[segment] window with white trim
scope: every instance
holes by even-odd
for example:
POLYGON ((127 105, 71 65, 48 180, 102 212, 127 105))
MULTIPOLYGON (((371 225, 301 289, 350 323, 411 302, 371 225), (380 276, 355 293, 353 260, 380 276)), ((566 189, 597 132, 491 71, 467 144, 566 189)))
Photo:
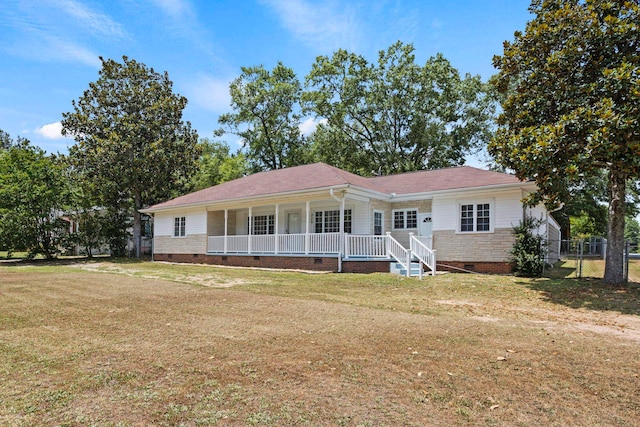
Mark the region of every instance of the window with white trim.
MULTIPOLYGON (((315 233, 335 233, 340 232, 340 210, 329 210, 325 211, 315 211, 315 233)), ((351 209, 345 209, 344 214, 344 229, 345 233, 352 233, 352 213, 351 209)))
POLYGON ((275 223, 275 219, 274 215, 258 215, 253 217, 252 223, 253 222, 251 231, 253 235, 261 235, 274 234, 275 229, 274 225, 275 223))
POLYGON ((382 235, 384 231, 383 224, 384 224, 383 217, 383 212, 381 211, 374 211, 373 226, 374 235, 382 235))
POLYGON ((416 229, 418 225, 417 220, 417 209, 406 209, 402 210, 393 210, 393 229, 416 229))
POLYGON ((174 237, 185 237, 186 235, 186 217, 175 217, 174 220, 174 237))
POLYGON ((465 203, 460 205, 460 232, 487 232, 491 231, 491 203, 465 203))

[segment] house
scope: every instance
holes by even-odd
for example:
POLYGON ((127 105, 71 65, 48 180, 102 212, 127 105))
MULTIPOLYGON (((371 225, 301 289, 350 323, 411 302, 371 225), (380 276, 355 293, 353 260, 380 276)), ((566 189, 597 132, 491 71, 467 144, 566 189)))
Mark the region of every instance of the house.
POLYGON ((154 217, 154 260, 163 261, 207 263, 221 265, 321 270, 340 272, 389 272, 396 265, 405 272, 410 271, 412 260, 433 273, 437 269, 462 269, 480 272, 506 273, 510 271, 509 254, 515 241, 512 230, 526 214, 538 217, 545 221, 539 232, 559 241, 559 226, 542 206, 530 209, 523 206, 521 199, 536 188, 534 182, 524 182, 511 175, 465 166, 376 177, 362 177, 323 163, 307 165, 258 173, 179 197, 143 210, 154 217))

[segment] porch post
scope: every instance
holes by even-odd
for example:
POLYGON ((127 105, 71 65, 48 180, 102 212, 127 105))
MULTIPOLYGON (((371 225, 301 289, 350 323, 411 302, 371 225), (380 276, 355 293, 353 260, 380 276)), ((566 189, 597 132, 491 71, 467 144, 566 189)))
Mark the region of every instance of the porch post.
POLYGON ((309 226, 311 218, 310 217, 310 201, 306 200, 306 204, 305 225, 306 223, 305 232, 305 254, 309 253, 310 244, 309 240, 309 226))
POLYGON ((339 246, 340 255, 343 256, 345 255, 345 232, 344 228, 345 212, 345 195, 343 194, 342 196, 340 212, 340 248, 339 246))
POLYGON ((252 253, 252 207, 249 207, 248 226, 248 253, 252 253))
POLYGON ((228 250, 228 209, 224 209, 224 241, 223 246, 224 244, 223 252, 226 254, 228 250))
POLYGON ((279 238, 278 236, 279 232, 278 228, 279 224, 279 204, 275 204, 275 214, 274 235, 275 240, 274 245, 274 250, 275 254, 278 254, 279 250, 279 238))

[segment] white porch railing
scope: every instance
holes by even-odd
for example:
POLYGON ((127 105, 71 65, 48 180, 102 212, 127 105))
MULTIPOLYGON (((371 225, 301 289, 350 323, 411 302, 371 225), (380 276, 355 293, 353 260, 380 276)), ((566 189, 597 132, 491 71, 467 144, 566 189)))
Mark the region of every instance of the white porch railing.
POLYGON ((436 251, 431 249, 432 239, 410 235, 410 249, 406 248, 395 239, 387 232, 385 236, 373 235, 354 235, 346 234, 344 238, 344 248, 341 248, 340 233, 321 233, 272 235, 208 236, 208 252, 219 254, 281 254, 338 255, 342 253, 344 258, 387 259, 395 259, 410 275, 412 258, 417 258, 420 265, 420 277, 423 273, 422 265, 429 267, 433 276, 436 272, 436 251))
POLYGON ((436 261, 435 250, 432 250, 430 246, 428 248, 425 244, 423 240, 411 234, 410 239, 410 250, 413 255, 418 258, 420 266, 419 273, 421 279, 423 275, 423 264, 431 269, 431 275, 436 275, 436 261))
POLYGON ((406 271, 406 274, 409 278, 411 267, 411 252, 405 248, 396 240, 391 236, 390 232, 386 233, 388 245, 387 250, 389 255, 395 259, 406 271))
POLYGON ((319 233, 317 234, 248 235, 208 236, 208 252, 213 253, 222 253, 245 254, 253 253, 276 254, 340 254, 340 233, 319 233))
POLYGON ((348 258, 354 257, 371 258, 387 258, 387 237, 379 235, 345 235, 345 257, 348 258))

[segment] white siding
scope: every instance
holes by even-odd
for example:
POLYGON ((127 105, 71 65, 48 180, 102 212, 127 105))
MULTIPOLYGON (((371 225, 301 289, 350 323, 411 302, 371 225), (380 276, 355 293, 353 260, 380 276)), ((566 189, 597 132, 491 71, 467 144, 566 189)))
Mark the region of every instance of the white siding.
POLYGON ((432 205, 433 225, 433 230, 453 230, 458 231, 460 218, 460 204, 465 203, 491 203, 493 208, 492 217, 493 230, 498 229, 511 228, 516 225, 521 221, 523 214, 523 209, 521 201, 522 195, 518 189, 514 191, 499 191, 492 193, 479 193, 467 192, 458 194, 454 196, 444 196, 434 197, 432 205))
POLYGON ((184 216, 186 219, 186 232, 187 236, 197 234, 206 234, 207 230, 207 214, 206 210, 202 209, 197 211, 183 211, 161 212, 154 214, 154 236, 173 236, 174 230, 174 218, 184 216))

